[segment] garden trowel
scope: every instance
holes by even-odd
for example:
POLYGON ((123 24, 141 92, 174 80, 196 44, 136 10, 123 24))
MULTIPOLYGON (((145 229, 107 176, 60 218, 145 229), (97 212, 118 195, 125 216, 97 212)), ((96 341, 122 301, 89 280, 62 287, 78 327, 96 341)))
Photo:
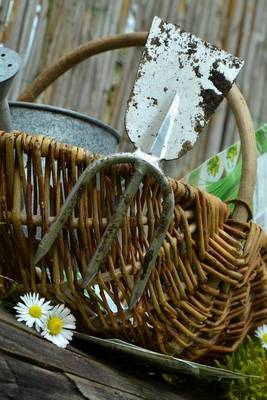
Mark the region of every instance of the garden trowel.
POLYGON ((185 32, 178 27, 155 17, 152 24, 140 64, 137 76, 128 105, 126 113, 126 131, 137 149, 134 153, 121 153, 108 156, 87 167, 73 188, 56 219, 40 243, 35 258, 36 263, 47 253, 70 216, 77 201, 88 184, 99 171, 111 165, 125 163, 134 163, 134 172, 104 233, 90 262, 82 283, 83 288, 89 286, 106 260, 112 243, 115 238, 130 205, 145 175, 153 175, 161 188, 162 198, 162 213, 158 222, 154 237, 146 253, 140 270, 135 281, 129 308, 133 307, 141 297, 174 214, 174 196, 168 179, 161 170, 161 161, 177 159, 192 148, 200 132, 231 87, 243 64, 241 60, 203 41, 190 33, 185 32))

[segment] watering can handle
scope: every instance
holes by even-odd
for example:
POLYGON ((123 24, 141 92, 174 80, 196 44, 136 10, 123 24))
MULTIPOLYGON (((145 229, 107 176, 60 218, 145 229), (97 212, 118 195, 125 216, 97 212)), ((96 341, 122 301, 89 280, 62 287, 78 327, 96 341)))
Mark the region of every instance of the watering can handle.
MULTIPOLYGON (((18 100, 32 102, 51 84, 60 76, 79 63, 92 56, 107 51, 128 47, 144 46, 149 32, 134 32, 134 33, 114 35, 91 41, 77 47, 60 58, 52 65, 40 73, 33 82, 29 84, 20 96, 18 100)), ((226 97, 235 117, 241 141, 242 161, 243 159, 239 191, 238 196, 239 201, 236 206, 233 215, 234 218, 242 222, 247 220, 249 214, 246 204, 251 207, 256 181, 257 157, 256 141, 253 124, 247 104, 237 86, 234 84, 226 97)))

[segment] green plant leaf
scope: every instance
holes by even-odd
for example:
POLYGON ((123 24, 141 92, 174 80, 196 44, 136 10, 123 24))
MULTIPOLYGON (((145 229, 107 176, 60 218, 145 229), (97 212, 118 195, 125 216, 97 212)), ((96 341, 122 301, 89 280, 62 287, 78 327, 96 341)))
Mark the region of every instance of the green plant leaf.
POLYGON ((167 355, 148 350, 126 342, 116 339, 104 339, 76 332, 75 335, 78 338, 115 351, 119 351, 128 357, 132 357, 138 362, 155 367, 162 372, 180 373, 197 377, 221 380, 222 379, 228 379, 232 380, 234 379, 255 378, 255 375, 246 375, 242 373, 229 370, 222 368, 214 367, 191 361, 184 360, 167 355))

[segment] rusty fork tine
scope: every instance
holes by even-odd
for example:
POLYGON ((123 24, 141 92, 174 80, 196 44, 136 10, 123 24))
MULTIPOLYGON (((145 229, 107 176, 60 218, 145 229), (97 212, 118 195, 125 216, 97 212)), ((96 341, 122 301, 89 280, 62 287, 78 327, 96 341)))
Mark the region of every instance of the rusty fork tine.
POLYGON ((138 274, 134 285, 132 294, 129 305, 130 310, 136 305, 144 291, 152 270, 154 266, 162 244, 164 240, 168 230, 170 224, 174 216, 174 209, 175 205, 174 194, 169 182, 168 178, 159 170, 158 172, 157 181, 160 187, 162 194, 162 212, 155 232, 154 237, 146 253, 140 270, 138 274))
MULTIPOLYGON (((112 243, 118 231, 122 224, 124 218, 131 203, 148 168, 146 164, 137 160, 135 164, 135 170, 119 203, 115 213, 112 216, 111 220, 107 226, 88 267, 87 272, 82 283, 81 287, 86 288, 91 282, 100 269, 102 264, 106 261, 107 256, 112 243)), ((103 169, 105 166, 103 164, 103 169)))
POLYGON ((99 244, 89 264, 87 273, 82 283, 82 288, 86 288, 92 281, 107 257, 111 245, 122 223, 128 208, 132 201, 144 176, 149 172, 154 175, 162 191, 163 199, 163 211, 153 240, 144 258, 144 262, 141 270, 137 278, 137 282, 134 286, 133 292, 130 304, 133 307, 143 293, 145 286, 155 262, 157 256, 166 234, 171 220, 174 213, 174 197, 173 192, 168 180, 160 169, 149 163, 144 160, 138 159, 136 162, 136 167, 133 175, 108 226, 107 226, 99 244))

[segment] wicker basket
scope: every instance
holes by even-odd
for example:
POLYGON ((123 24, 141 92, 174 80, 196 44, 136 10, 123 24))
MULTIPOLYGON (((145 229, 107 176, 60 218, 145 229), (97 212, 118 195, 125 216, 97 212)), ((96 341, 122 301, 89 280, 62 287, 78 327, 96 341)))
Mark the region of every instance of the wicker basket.
POLYGON ((255 146, 253 130, 246 105, 238 89, 234 86, 228 97, 240 131, 243 159, 242 175, 239 196, 234 213, 230 215, 229 207, 219 199, 198 189, 173 179, 171 183, 175 196, 175 215, 142 298, 133 311, 128 309, 134 278, 141 267, 144 255, 151 241, 161 213, 161 194, 156 182, 150 177, 145 178, 137 193, 103 267, 91 286, 84 290, 80 285, 90 259, 116 207, 117 202, 131 176, 132 165, 124 165, 108 168, 87 187, 68 222, 50 251, 36 268, 33 261, 36 249, 40 239, 53 221, 81 173, 97 157, 82 149, 58 143, 48 137, 31 135, 18 132, 0 133, 0 194, 1 198, 0 223, 0 295, 5 298, 14 297, 28 291, 37 291, 46 297, 69 306, 76 315, 80 329, 92 334, 107 337, 116 337, 160 352, 178 355, 188 359, 197 359, 235 350, 249 330, 267 321, 267 238, 259 226, 252 222, 247 203, 251 203, 255 170, 255 146))

